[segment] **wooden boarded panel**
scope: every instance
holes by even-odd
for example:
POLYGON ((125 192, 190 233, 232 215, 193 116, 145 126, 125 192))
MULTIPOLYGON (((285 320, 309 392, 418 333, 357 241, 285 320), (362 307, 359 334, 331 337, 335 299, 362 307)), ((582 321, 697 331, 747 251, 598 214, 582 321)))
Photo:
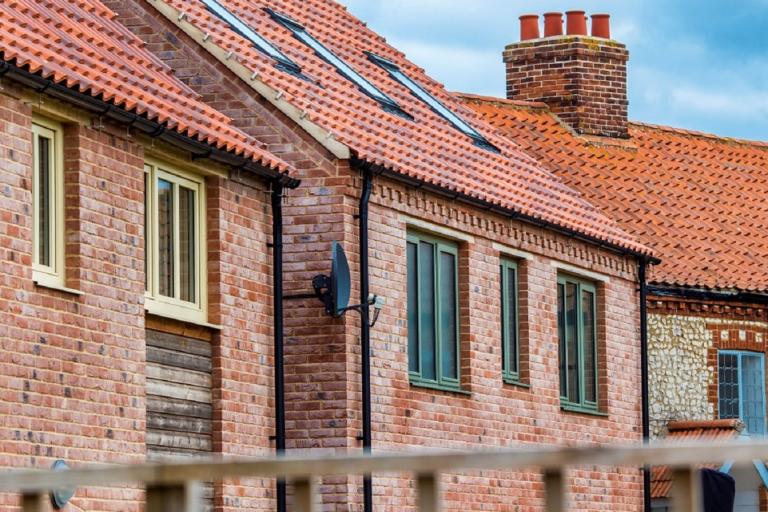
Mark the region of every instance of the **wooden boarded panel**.
POLYGON ((212 419, 212 407, 210 403, 206 403, 194 402, 186 400, 174 399, 169 397, 155 396, 147 396, 147 412, 180 416, 186 416, 195 418, 212 419))
POLYGON ((211 360, 210 356, 203 356, 183 353, 168 349, 156 347, 150 347, 148 344, 147 357, 147 362, 156 363, 167 366, 203 372, 211 373, 211 360))
MULTIPOLYGON (((147 409, 147 426, 146 439, 148 460, 153 461, 180 459, 189 460, 193 458, 210 455, 212 448, 212 404, 211 347, 208 342, 148 329, 146 333, 147 355, 146 375, 147 409)), ((211 483, 203 484, 205 500, 204 510, 212 510, 213 500, 213 488, 211 483)))
POLYGON ((188 401, 211 404, 211 392, 210 387, 206 388, 202 388, 181 383, 176 383, 165 381, 155 380, 148 376, 146 384, 147 395, 151 395, 161 397, 173 398, 188 401))

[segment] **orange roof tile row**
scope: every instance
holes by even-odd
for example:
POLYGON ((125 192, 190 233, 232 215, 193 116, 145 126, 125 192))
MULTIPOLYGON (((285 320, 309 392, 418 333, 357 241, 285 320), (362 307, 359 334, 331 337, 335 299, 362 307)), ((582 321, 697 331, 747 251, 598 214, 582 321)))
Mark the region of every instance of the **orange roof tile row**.
POLYGON ((500 129, 572 187, 582 192, 587 199, 662 258, 662 264, 652 267, 649 278, 652 282, 663 285, 758 292, 768 292, 768 144, 724 138, 702 133, 637 123, 629 124, 630 139, 607 145, 576 135, 544 106, 464 94, 456 95, 492 124, 500 129))
POLYGON ((463 106, 437 83, 333 0, 219 0, 222 4, 298 64, 311 80, 305 80, 276 68, 273 62, 227 24, 211 13, 200 0, 155 0, 149 5, 170 6, 177 15, 173 18, 180 24, 190 23, 209 37, 208 42, 222 49, 275 91, 280 91, 282 99, 301 111, 314 123, 350 149, 358 158, 412 178, 532 217, 634 252, 649 253, 648 249, 627 234, 580 195, 520 150, 516 145, 500 135, 478 115, 463 106), (266 7, 299 21, 319 41, 401 106, 414 120, 384 111, 376 101, 366 95, 265 12, 266 7), (468 122, 503 153, 497 154, 479 147, 366 57, 367 50, 392 61, 412 79, 468 122))
POLYGON ((163 63, 143 47, 144 43, 114 19, 116 15, 97 0, 13 0, 0 3, 0 50, 3 60, 58 83, 113 104, 204 143, 249 159, 266 167, 283 172, 290 168, 287 164, 264 149, 259 143, 233 126, 229 118, 201 102, 196 94, 175 77, 163 63))
MULTIPOLYGON (((732 439, 738 436, 743 427, 742 421, 736 419, 722 419, 724 420, 678 421, 669 422, 667 426, 669 433, 665 439, 683 442, 692 441, 704 441, 727 440, 732 439)), ((664 498, 669 497, 672 486, 672 476, 671 469, 667 466, 654 466, 652 470, 651 483, 651 498, 664 498)))

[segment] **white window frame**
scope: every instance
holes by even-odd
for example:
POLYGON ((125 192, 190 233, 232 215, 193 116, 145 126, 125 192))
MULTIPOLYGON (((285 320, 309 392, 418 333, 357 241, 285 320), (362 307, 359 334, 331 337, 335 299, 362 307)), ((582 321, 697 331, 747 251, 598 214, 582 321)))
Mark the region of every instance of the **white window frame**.
POLYGON ((145 222, 146 236, 145 245, 146 273, 145 310, 151 314, 199 324, 207 324, 207 249, 205 178, 182 170, 157 160, 147 160, 144 167, 145 175, 149 177, 147 181, 145 222), (180 282, 180 245, 178 223, 174 229, 174 297, 167 297, 159 294, 159 256, 157 252, 159 247, 157 199, 157 186, 158 178, 174 183, 174 220, 179 218, 178 185, 194 190, 197 198, 195 211, 196 237, 195 251, 196 295, 194 303, 185 301, 178 298, 181 289, 180 282))
POLYGON ((32 121, 32 148, 33 174, 32 183, 33 191, 32 195, 33 243, 33 279, 38 285, 55 288, 63 288, 65 283, 65 240, 64 233, 65 227, 63 129, 61 124, 34 114, 32 121), (39 228, 39 189, 40 183, 39 174, 38 141, 41 136, 51 139, 51 155, 50 162, 52 166, 50 188, 51 206, 49 210, 49 219, 50 231, 48 243, 51 252, 49 265, 41 264, 39 257, 39 247, 41 234, 39 228))

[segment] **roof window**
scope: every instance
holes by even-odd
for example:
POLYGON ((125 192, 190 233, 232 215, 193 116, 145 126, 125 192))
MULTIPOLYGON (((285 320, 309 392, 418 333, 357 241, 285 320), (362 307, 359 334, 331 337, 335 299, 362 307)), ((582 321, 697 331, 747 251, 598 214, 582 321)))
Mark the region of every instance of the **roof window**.
POLYGON ((284 71, 301 76, 301 67, 285 55, 267 40, 261 36, 247 24, 221 4, 216 0, 202 0, 203 4, 214 14, 222 20, 230 25, 233 30, 248 40, 260 51, 276 61, 276 66, 284 71))
POLYGON ((399 82, 407 88, 419 99, 427 105, 439 115, 447 120, 458 130, 472 139, 476 145, 485 149, 499 153, 499 150, 482 135, 433 96, 408 76, 394 63, 370 52, 365 52, 370 60, 388 72, 390 76, 399 82))
POLYGON ((321 58, 336 68, 339 73, 354 84, 363 92, 378 102, 385 110, 407 118, 413 118, 403 110, 397 102, 388 96, 372 84, 346 63, 332 52, 316 39, 298 22, 287 16, 266 8, 266 12, 275 20, 292 32, 295 37, 313 50, 321 58))

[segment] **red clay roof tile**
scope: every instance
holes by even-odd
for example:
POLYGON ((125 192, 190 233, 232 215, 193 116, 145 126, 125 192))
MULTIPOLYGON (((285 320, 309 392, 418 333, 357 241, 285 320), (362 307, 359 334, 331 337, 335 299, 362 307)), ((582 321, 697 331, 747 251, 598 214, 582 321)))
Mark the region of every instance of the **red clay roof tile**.
POLYGON ((561 227, 609 244, 636 252, 649 253, 648 249, 624 232, 584 198, 502 136, 470 109, 464 107, 438 83, 430 78, 339 4, 330 0, 223 0, 219 1, 293 60, 312 81, 305 80, 276 68, 273 62, 207 9, 200 0, 154 0, 149 2, 181 26, 189 24, 208 37, 205 47, 215 46, 244 66, 266 85, 282 94, 281 98, 306 115, 312 122, 351 150, 358 158, 410 177, 561 227), (304 25, 313 36, 416 118, 412 121, 383 110, 377 102, 364 94, 266 13, 265 7, 287 15, 304 25), (412 79, 464 119, 502 151, 501 155, 480 148, 368 59, 363 51, 369 51, 392 61, 412 79))
POLYGON ((544 106, 458 93, 458 98, 504 132, 571 186, 582 192, 586 198, 660 256, 663 262, 651 269, 650 280, 657 284, 725 290, 768 292, 768 200, 768 143, 738 140, 673 128, 631 122, 629 140, 602 141, 578 136, 565 126, 544 106))
POLYGON ((0 50, 3 60, 84 93, 111 103, 160 123, 165 123, 172 129, 210 145, 245 157, 266 167, 283 172, 289 170, 289 165, 264 149, 258 142, 234 127, 228 117, 202 103, 194 92, 175 77, 163 63, 143 47, 144 43, 115 20, 115 14, 97 0, 15 0, 0 4, 0 50))
MULTIPOLYGON (((713 440, 728 440, 738 437, 743 427, 742 421, 735 419, 723 419, 721 420, 704 420, 672 421, 667 424, 668 433, 666 440, 685 442, 713 440)), ((654 466, 652 470, 651 483, 651 498, 664 498, 669 497, 672 486, 672 476, 671 469, 667 466, 654 466)))

